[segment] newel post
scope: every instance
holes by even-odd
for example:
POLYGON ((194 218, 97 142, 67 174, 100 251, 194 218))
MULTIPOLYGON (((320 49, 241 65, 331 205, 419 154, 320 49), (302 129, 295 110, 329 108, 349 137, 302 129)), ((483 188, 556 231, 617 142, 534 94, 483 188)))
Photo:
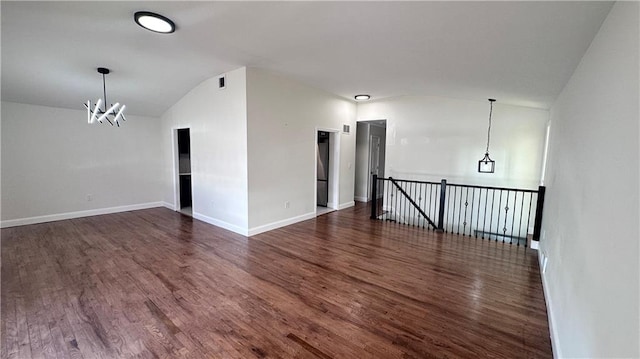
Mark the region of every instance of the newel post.
POLYGON ((543 210, 545 197, 546 187, 544 186, 539 186, 538 191, 538 195, 536 209, 534 227, 533 240, 538 241, 540 240, 541 229, 543 210))
POLYGON ((377 175, 373 173, 372 177, 371 196, 372 200, 371 207, 371 214, 370 219, 377 219, 377 181, 378 183, 377 175))
POLYGON ((439 207, 438 222, 436 232, 440 233, 444 232, 444 221, 445 207, 446 191, 446 187, 447 183, 446 179, 442 179, 441 182, 440 196, 439 207))

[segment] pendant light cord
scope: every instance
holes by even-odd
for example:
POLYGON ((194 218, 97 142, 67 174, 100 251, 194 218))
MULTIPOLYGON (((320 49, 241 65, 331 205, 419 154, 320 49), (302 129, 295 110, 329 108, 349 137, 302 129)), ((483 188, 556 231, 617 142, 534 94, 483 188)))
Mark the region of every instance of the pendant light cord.
POLYGON ((491 125, 492 113, 493 101, 490 101, 490 107, 489 124, 488 128, 487 143, 486 152, 488 155, 489 151, 490 135, 491 125))
POLYGON ((106 74, 102 73, 103 79, 103 86, 104 104, 104 113, 106 113, 107 105, 106 88, 105 75, 106 74))

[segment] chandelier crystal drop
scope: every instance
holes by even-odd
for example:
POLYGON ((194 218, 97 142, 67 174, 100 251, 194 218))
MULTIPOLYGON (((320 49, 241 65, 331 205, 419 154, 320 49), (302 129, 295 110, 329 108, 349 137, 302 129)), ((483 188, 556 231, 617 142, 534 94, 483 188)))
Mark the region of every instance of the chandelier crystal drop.
POLYGON ((107 122, 113 126, 114 124, 120 128, 120 121, 126 121, 124 113, 126 106, 119 103, 112 104, 107 109, 107 103, 106 88, 105 75, 110 73, 110 69, 100 67, 96 70, 102 75, 103 85, 103 99, 98 99, 93 107, 89 99, 84 105, 87 110, 88 123, 91 124, 107 122), (104 105, 104 107, 100 106, 104 105))

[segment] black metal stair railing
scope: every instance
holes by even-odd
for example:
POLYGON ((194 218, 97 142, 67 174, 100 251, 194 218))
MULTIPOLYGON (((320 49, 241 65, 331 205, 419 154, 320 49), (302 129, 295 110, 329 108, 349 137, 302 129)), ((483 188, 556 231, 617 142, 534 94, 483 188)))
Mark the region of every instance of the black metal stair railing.
POLYGON ((430 229, 437 231, 498 241, 527 246, 530 239, 539 240, 545 193, 545 186, 540 186, 538 190, 454 184, 448 184, 446 180, 439 182, 431 182, 374 177, 372 183, 372 194, 371 218, 430 229))

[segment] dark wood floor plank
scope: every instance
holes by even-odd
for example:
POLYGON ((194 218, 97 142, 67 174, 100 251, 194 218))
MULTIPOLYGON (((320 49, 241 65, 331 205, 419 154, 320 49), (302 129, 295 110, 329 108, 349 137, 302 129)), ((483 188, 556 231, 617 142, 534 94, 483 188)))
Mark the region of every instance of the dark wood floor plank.
POLYGON ((431 231, 368 219, 366 206, 358 206, 248 238, 209 225, 162 208, 2 229, 2 357, 138 358, 443 358, 447 357, 550 358, 551 352, 546 311, 535 251, 506 244, 452 235, 438 235, 431 231))

